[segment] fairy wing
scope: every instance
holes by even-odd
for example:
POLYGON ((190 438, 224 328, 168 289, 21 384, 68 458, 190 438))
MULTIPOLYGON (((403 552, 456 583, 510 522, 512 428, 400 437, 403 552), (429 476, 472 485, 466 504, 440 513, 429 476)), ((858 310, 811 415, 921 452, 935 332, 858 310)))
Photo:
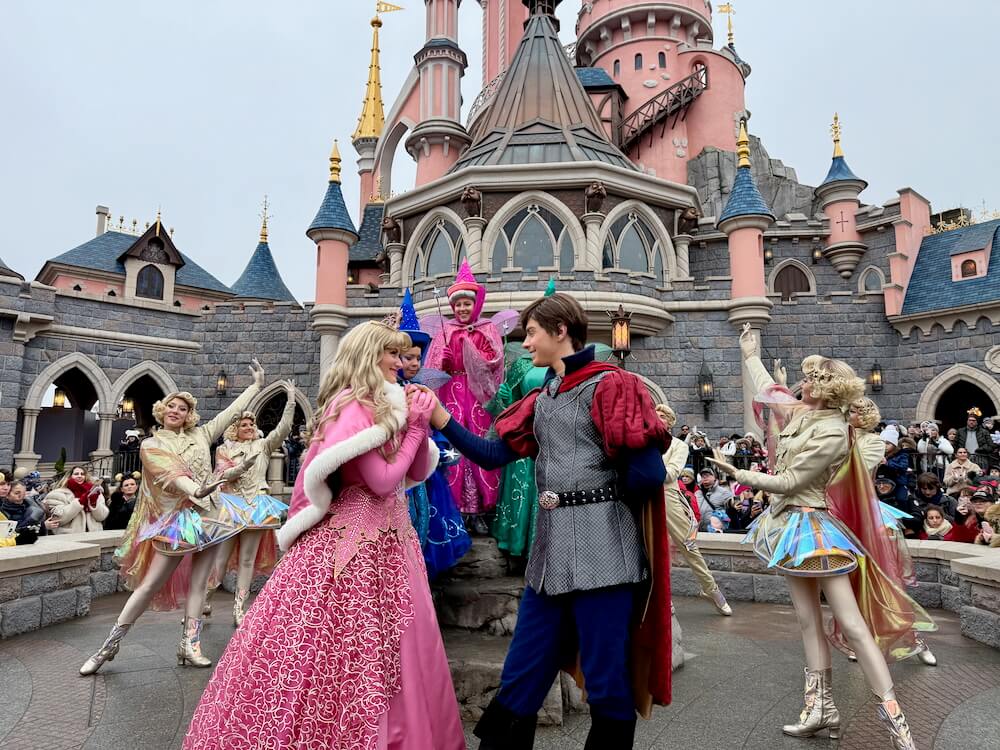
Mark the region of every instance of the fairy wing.
POLYGON ((519 319, 519 313, 511 308, 497 313, 490 319, 490 321, 503 339, 507 336, 517 327, 519 319))
POLYGON ((433 368, 422 368, 414 379, 414 382, 436 391, 451 380, 451 376, 445 372, 441 370, 433 368))
POLYGON ((444 329, 445 323, 447 319, 443 316, 439 315, 429 315, 421 318, 420 321, 421 330, 433 338, 441 334, 444 329))
POLYGON ((503 370, 503 353, 500 346, 496 347, 497 354, 489 358, 467 337, 462 340, 464 364, 468 378, 470 390, 480 405, 484 405, 494 397, 501 381, 503 370))

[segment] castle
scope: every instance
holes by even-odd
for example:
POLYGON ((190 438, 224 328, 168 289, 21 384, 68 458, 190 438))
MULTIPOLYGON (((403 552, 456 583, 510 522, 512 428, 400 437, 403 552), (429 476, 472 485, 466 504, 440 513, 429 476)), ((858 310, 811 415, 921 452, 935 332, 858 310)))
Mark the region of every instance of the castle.
MULTIPOLYGON (((110 456, 126 427, 150 425, 152 401, 179 387, 196 393, 202 413, 212 413, 249 381, 245 363, 257 355, 273 378, 295 378, 299 421, 306 419, 323 370, 346 329, 398 308, 404 287, 412 289, 419 313, 437 312, 441 291, 465 257, 488 290, 486 311, 521 307, 541 294, 550 278, 581 301, 590 316, 594 340, 609 340, 613 312, 629 320, 629 351, 616 341, 626 367, 642 377, 656 398, 669 400, 683 421, 715 433, 754 429, 736 334, 745 322, 759 331, 765 360, 781 357, 790 367, 817 350, 846 359, 863 375, 886 416, 960 423, 969 405, 1000 413, 1000 219, 970 223, 966 214, 933 214, 930 201, 909 187, 881 206, 861 200, 867 183, 847 164, 836 119, 830 172, 814 187, 800 182, 793 169, 770 157, 752 131, 744 95, 751 70, 732 42, 716 42, 708 0, 589 0, 580 4, 575 44, 565 49, 558 37, 557 0, 479 0, 483 22, 483 89, 463 123, 460 90, 468 62, 458 37, 458 0, 425 0, 426 39, 394 104, 385 112, 380 81, 379 34, 387 2, 371 22, 373 41, 368 84, 353 141, 361 183, 358 225, 352 220, 340 182, 343 157, 335 144, 325 193, 307 234, 317 248, 315 300, 301 305, 288 292, 274 264, 264 219, 258 244, 238 281, 228 287, 179 250, 159 217, 144 228, 111 222, 107 208, 97 207, 97 236, 48 261, 30 283, 0 262, 0 466, 48 467, 65 450, 69 462, 110 456), (393 196, 393 157, 400 142, 416 163, 416 186, 393 196)), ((284 393, 270 388, 254 404, 264 428, 284 404, 284 393)), ((280 485, 280 456, 275 457, 274 479, 280 485)))

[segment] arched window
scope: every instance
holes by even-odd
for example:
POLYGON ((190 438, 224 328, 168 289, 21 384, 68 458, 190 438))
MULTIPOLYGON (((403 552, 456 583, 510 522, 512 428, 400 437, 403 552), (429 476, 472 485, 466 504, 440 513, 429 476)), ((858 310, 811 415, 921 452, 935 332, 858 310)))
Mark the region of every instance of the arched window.
POLYGON ((975 260, 969 259, 970 260, 963 261, 961 265, 961 277, 966 278, 975 277, 977 274, 977 265, 975 260))
POLYGON ((660 69, 665 69, 667 66, 666 52, 660 51, 658 54, 658 64, 660 69))
POLYGON ((867 293, 872 293, 881 292, 883 284, 881 276, 877 269, 873 268, 867 269, 862 278, 861 289, 867 293))
POLYGON ((781 295, 782 301, 791 301, 794 295, 800 293, 807 293, 811 290, 809 279, 805 272, 795 264, 788 264, 780 269, 774 279, 774 291, 781 295))
POLYGON ((616 59, 613 64, 613 75, 616 79, 620 77, 621 71, 621 63, 620 59, 616 59))
POLYGON ((136 283, 136 296, 151 299, 162 300, 164 295, 164 277, 158 268, 153 265, 146 265, 138 272, 136 283))
MULTIPOLYGON (((651 268, 655 268, 656 262, 655 256, 660 255, 653 231, 645 221, 633 211, 615 221, 612 226, 603 251, 602 268, 615 268, 642 273, 649 273, 651 268)), ((661 258, 659 274, 662 279, 662 260, 661 258)))
POLYGON ((505 224, 494 245, 492 267, 494 272, 498 273, 505 268, 518 268, 532 272, 544 267, 557 267, 561 270, 571 270, 575 261, 572 240, 562 220, 550 210, 537 204, 532 204, 516 212, 505 224))
POLYGON ((654 274, 658 282, 662 284, 666 282, 663 255, 663 254, 658 241, 654 246, 653 252, 654 258, 654 274))
POLYGON ((635 55, 634 62, 634 69, 638 71, 643 69, 643 54, 639 53, 635 55))
POLYGON ((420 244, 413 272, 414 279, 454 273, 461 258, 465 256, 465 247, 461 232, 455 225, 444 219, 439 219, 427 233, 420 244))

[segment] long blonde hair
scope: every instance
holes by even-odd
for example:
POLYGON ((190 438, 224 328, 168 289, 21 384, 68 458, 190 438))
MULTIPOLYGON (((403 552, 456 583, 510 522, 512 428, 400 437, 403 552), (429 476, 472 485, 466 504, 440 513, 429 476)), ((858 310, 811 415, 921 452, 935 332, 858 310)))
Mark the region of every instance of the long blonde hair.
POLYGON ((319 390, 317 410, 318 422, 310 427, 312 442, 321 438, 326 424, 337 419, 345 406, 356 401, 372 409, 374 424, 387 428, 393 437, 401 426, 392 413, 392 406, 385 393, 385 379, 379 367, 379 363, 385 351, 391 349, 403 351, 412 347, 410 336, 380 323, 366 322, 354 328, 341 340, 333 363, 323 376, 319 390), (330 414, 325 415, 330 403, 347 389, 351 389, 348 394, 338 399, 336 406, 330 414))

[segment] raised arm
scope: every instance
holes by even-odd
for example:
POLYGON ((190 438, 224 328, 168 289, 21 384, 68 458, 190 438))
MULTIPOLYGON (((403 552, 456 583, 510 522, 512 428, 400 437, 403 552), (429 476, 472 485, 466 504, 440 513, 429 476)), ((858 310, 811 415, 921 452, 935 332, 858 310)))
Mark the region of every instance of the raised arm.
POLYGON ((232 421, 236 417, 249 406, 254 397, 259 393, 264 381, 264 371, 257 360, 253 358, 250 368, 253 378, 253 383, 224 410, 200 427, 207 437, 210 444, 215 442, 223 433, 232 421))
POLYGON ((795 455, 784 469, 773 475, 737 469, 733 474, 737 482, 754 488, 786 497, 806 488, 832 466, 840 465, 846 455, 848 445, 845 424, 835 419, 828 419, 817 424, 816 430, 802 451, 795 455))
POLYGON ((287 380, 285 386, 287 401, 278 424, 265 438, 265 448, 268 456, 280 448, 284 440, 290 433, 293 425, 296 402, 294 381, 287 380))

